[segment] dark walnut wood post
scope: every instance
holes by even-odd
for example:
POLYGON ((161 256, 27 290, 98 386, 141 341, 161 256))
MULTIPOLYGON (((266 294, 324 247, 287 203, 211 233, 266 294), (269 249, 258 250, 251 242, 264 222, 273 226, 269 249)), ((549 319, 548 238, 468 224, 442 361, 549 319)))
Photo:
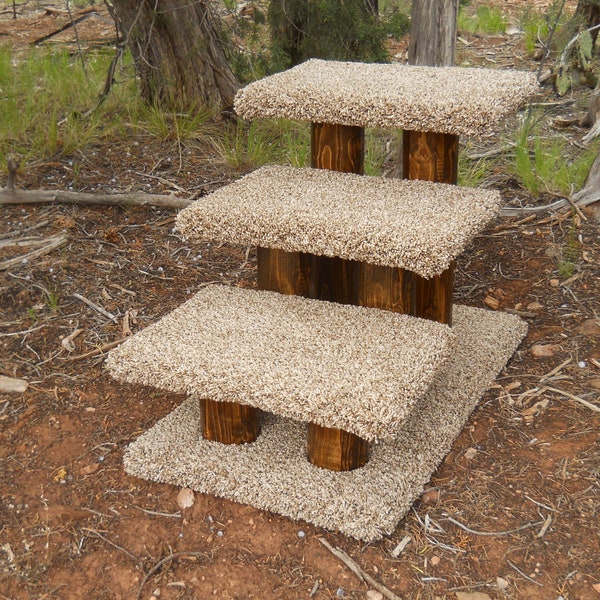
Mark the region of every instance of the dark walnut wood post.
POLYGON ((202 397, 200 401, 201 411, 201 432, 204 439, 227 444, 241 444, 255 441, 259 433, 258 410, 254 407, 231 402, 217 402, 202 397))
MULTIPOLYGON (((311 167, 346 173, 364 174, 364 128, 355 126, 346 126, 323 123, 311 123, 311 167)), ((310 271, 310 282, 309 297, 346 304, 358 304, 358 276, 359 262, 349 261, 336 257, 312 256, 310 271)))
MULTIPOLYGON (((364 128, 321 123, 313 123, 311 127, 311 167, 347 173, 364 174, 364 128)), ((310 462, 317 466, 335 471, 348 471, 364 466, 368 459, 369 442, 353 434, 339 429, 322 427, 310 422, 308 428, 308 454, 310 462)), ((358 305, 360 268, 360 263, 335 257, 311 256, 309 283, 309 297, 352 305, 358 305)))
MULTIPOLYGON (((418 132, 404 130, 403 135, 403 178, 408 179, 418 179, 440 183, 457 184, 459 138, 455 135, 430 132, 418 132)), ((438 276, 426 279, 414 274, 415 303, 412 315, 452 325, 452 301, 455 263, 453 262, 450 268, 438 276)))
POLYGON ((369 445, 367 441, 349 432, 339 429, 322 427, 311 423, 308 430, 308 453, 310 462, 319 467, 335 471, 346 471, 355 469, 363 466, 367 463, 369 455, 369 445))

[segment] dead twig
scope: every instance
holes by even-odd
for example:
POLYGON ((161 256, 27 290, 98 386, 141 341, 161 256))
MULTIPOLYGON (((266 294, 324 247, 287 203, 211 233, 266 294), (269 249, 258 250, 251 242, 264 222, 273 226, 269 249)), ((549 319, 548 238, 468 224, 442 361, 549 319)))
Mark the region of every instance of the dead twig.
POLYGON ((99 354, 103 354, 104 352, 113 348, 117 346, 122 343, 125 339, 120 339, 115 341, 104 344, 100 347, 90 351, 83 354, 72 357, 68 357, 67 360, 72 361, 76 361, 85 359, 99 354))
POLYGON ((44 246, 36 250, 34 250, 24 255, 11 259, 9 259, 0 263, 0 271, 16 266, 35 258, 45 255, 67 243, 68 239, 67 236, 59 235, 52 238, 48 238, 48 243, 44 246))
POLYGON ((507 563, 518 573, 527 580, 543 588, 543 584, 539 582, 528 576, 524 573, 509 560, 507 560, 507 563))
POLYGON ((150 578, 165 564, 178 558, 187 557, 201 557, 206 558, 206 554, 201 552, 183 552, 171 553, 156 563, 145 575, 141 583, 136 596, 136 600, 140 600, 143 589, 150 578))
POLYGON ((143 512, 150 515, 157 516, 173 518, 180 518, 182 517, 181 513, 166 513, 154 511, 137 506, 132 504, 131 506, 134 508, 143 512))
POLYGON ((23 380, 0 375, 0 393, 6 394, 9 393, 22 393, 26 391, 29 385, 27 381, 23 380))
POLYGON ((537 538, 543 538, 546 533, 552 522, 552 516, 548 515, 542 526, 540 530, 536 535, 537 538))
POLYGON ((517 528, 510 530, 491 532, 486 532, 474 530, 470 528, 458 521, 447 515, 445 519, 454 524, 465 531, 474 535, 485 536, 491 536, 489 537, 497 536, 510 535, 530 528, 535 527, 544 523, 544 521, 540 521, 533 523, 528 523, 517 528))
POLYGON ((86 305, 115 323, 118 323, 118 320, 116 316, 78 293, 74 293, 72 296, 86 304, 86 305))
POLYGON ((0 205, 56 203, 89 205, 144 206, 156 206, 170 208, 183 208, 189 205, 192 200, 170 195, 146 194, 142 192, 136 192, 112 194, 100 193, 95 194, 89 193, 59 190, 29 190, 9 189, 8 184, 7 187, 0 191, 0 205))
POLYGON ((553 392, 568 398, 579 403, 593 411, 600 413, 600 407, 584 399, 574 395, 568 392, 556 388, 550 387, 546 387, 547 391, 553 392))
POLYGON ((324 538, 318 538, 321 543, 335 556, 343 562, 351 571, 355 573, 362 582, 366 582, 390 600, 401 600, 400 598, 385 586, 374 579, 367 573, 341 549, 332 547, 324 538))
POLYGON ((87 532, 101 539, 110 545, 117 549, 121 551, 127 556, 133 560, 139 565, 141 565, 141 560, 136 556, 124 548, 111 541, 111 540, 95 530, 87 528, 82 528, 82 530, 87 532))

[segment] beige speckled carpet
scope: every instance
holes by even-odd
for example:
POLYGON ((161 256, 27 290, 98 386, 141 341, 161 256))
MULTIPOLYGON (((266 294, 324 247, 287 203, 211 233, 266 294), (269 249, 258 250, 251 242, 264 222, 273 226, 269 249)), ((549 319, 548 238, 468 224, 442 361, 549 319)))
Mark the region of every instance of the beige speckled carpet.
POLYGON ((351 472, 335 473, 312 466, 306 459, 306 425, 289 419, 264 414, 261 434, 256 442, 241 446, 226 446, 200 439, 198 427, 199 402, 192 397, 130 445, 124 457, 126 471, 133 475, 155 481, 190 487, 200 492, 223 497, 296 519, 302 520, 367 541, 374 540, 392 532, 450 449, 472 410, 513 354, 526 332, 526 324, 513 315, 479 309, 454 306, 453 329, 458 338, 455 352, 437 375, 433 386, 418 403, 394 440, 372 445, 370 460, 365 467, 351 472))
POLYGON ((438 275, 448 268, 465 247, 497 214, 501 195, 495 190, 470 188, 446 184, 359 175, 319 169, 266 166, 200 199, 179 213, 176 228, 188 239, 193 241, 204 240, 279 249, 289 252, 302 252, 406 269, 428 278, 438 275))
POLYGON ((291 69, 253 82, 238 92, 234 102, 235 113, 246 119, 281 117, 294 120, 367 127, 396 128, 471 136, 481 136, 494 130, 499 122, 535 96, 539 89, 535 73, 513 70, 454 67, 436 67, 329 61, 312 59, 291 69))

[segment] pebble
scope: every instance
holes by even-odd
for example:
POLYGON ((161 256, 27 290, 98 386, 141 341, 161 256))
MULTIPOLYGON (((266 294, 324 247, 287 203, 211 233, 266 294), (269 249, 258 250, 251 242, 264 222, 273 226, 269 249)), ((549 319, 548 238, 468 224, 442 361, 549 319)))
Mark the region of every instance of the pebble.
POLYGON ((382 593, 378 591, 374 590, 371 590, 367 591, 366 596, 367 600, 383 600, 384 597, 382 593))
POLYGON ((302 530, 300 530, 299 532, 298 530, 297 536, 302 539, 303 538, 305 538, 306 533, 302 530))
POLYGON ((336 591, 336 596, 341 597, 342 597, 346 594, 345 593, 344 589, 340 587, 336 591))
POLYGON ((195 495, 193 491, 189 488, 182 488, 177 495, 176 501, 180 509, 184 510, 194 505, 195 499, 195 495))

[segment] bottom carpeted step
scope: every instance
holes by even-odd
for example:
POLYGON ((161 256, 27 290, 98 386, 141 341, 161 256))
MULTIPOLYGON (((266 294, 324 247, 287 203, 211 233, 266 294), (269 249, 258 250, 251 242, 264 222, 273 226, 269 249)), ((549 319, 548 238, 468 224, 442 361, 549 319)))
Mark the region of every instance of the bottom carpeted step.
POLYGON ((312 523, 368 542, 391 533, 450 449, 477 403, 513 354, 526 332, 526 323, 513 315, 457 306, 454 310, 455 351, 437 374, 433 385, 414 407, 395 439, 372 445, 370 459, 365 467, 349 472, 337 473, 313 466, 306 459, 306 424, 265 414, 261 435, 255 443, 233 446, 205 441, 198 436, 199 402, 192 397, 128 447, 125 454, 125 468, 128 473, 146 479, 190 488, 312 523))
POLYGON ((129 339, 110 353, 106 366, 117 379, 172 391, 198 395, 216 402, 233 402, 324 427, 342 429, 370 441, 391 436, 404 420, 417 400, 429 387, 436 372, 451 351, 452 330, 447 325, 382 310, 320 301, 270 292, 215 285, 204 289, 174 311, 129 339))

